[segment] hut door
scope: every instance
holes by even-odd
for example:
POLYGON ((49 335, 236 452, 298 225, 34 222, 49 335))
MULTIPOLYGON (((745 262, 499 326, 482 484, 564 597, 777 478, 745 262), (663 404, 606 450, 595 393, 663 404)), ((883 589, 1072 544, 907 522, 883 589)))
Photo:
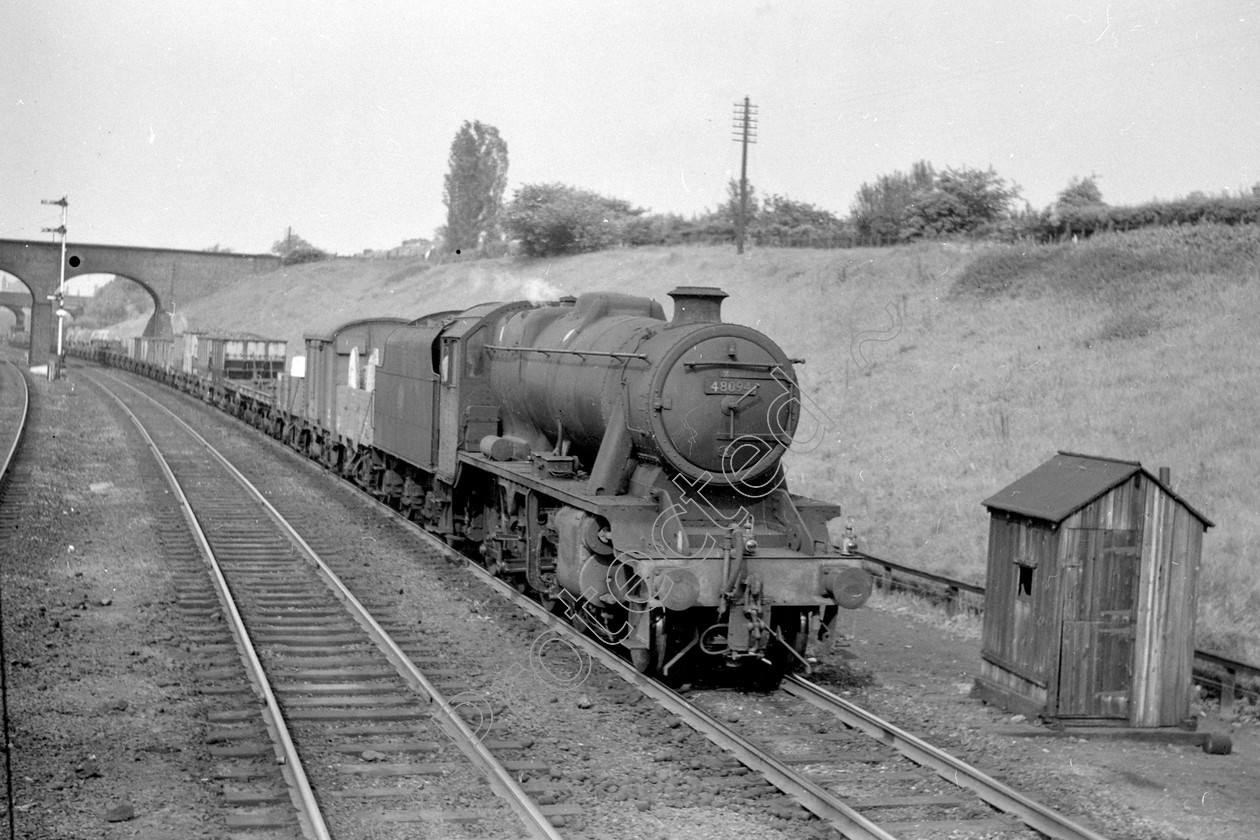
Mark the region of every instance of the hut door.
POLYGON ((1140 533, 1135 530, 1090 529, 1078 532, 1083 548, 1078 565, 1067 565, 1063 581, 1064 602, 1057 712, 1059 716, 1117 719, 1127 719, 1133 672, 1134 645, 1140 562, 1140 533))

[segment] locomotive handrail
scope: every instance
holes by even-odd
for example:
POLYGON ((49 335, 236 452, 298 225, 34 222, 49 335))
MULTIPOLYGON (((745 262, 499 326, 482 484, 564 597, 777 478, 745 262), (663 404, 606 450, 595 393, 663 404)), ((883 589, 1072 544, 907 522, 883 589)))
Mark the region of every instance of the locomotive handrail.
POLYGON ((766 371, 771 371, 782 368, 779 363, 751 363, 729 360, 716 362, 684 362, 683 367, 688 370, 711 369, 736 369, 766 371))
MULTIPOLYGON (((1241 681, 1260 685, 1260 666, 1235 660, 1209 651, 1197 649, 1193 652, 1194 664, 1194 678, 1198 683, 1218 688, 1221 694, 1222 713, 1230 707, 1238 694, 1256 697, 1260 695, 1256 690, 1239 684, 1241 681)), ((936 584, 946 589, 947 610, 951 613, 957 609, 961 594, 965 592, 984 599, 985 587, 953 579, 877 557, 861 551, 851 551, 850 555, 860 558, 870 571, 880 570, 875 573, 876 585, 923 592, 923 589, 903 579, 899 581, 894 572, 905 577, 936 584)), ((978 605, 969 607, 979 614, 983 614, 983 601, 978 605)))
MULTIPOLYGON (((731 360, 715 362, 693 361, 683 363, 683 367, 688 370, 711 369, 738 369, 772 371, 783 368, 780 363, 762 363, 740 362, 731 360)), ((803 365, 807 361, 803 358, 788 358, 788 363, 794 365, 803 365)))
POLYGON ((513 347, 498 345, 484 345, 484 349, 496 351, 525 352, 536 352, 546 354, 569 354, 581 357, 591 356, 630 360, 650 361, 646 354, 615 351, 599 351, 558 348, 513 347))

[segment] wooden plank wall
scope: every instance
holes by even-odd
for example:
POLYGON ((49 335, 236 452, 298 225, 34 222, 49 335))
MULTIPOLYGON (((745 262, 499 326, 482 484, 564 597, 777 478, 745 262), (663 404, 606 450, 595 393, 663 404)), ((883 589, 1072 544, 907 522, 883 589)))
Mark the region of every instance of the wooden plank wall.
MULTIPOLYGON (((1141 472, 1054 526, 1050 523, 996 512, 991 515, 982 652, 982 679, 996 690, 1021 697, 1054 716, 1060 704, 1060 692, 1081 691, 1078 678, 1069 673, 1065 685, 1059 686, 1065 622, 1108 620, 1095 601, 1105 593, 1096 590, 1126 584, 1129 573, 1119 565, 1103 579, 1094 576, 1090 558, 1104 549, 1113 551, 1140 541, 1139 578, 1133 644, 1131 685, 1122 704, 1123 687, 1115 685, 1116 703, 1090 711, 1102 717, 1112 717, 1127 704, 1129 725, 1145 727, 1180 725, 1188 715, 1191 693, 1197 582, 1204 529, 1202 521, 1141 472), (1021 564, 1033 568, 1031 596, 1018 593, 1021 564), (1131 538, 1107 531, 1131 531, 1131 538)), ((1107 661, 1090 665, 1121 675, 1123 663, 1107 661)), ((1126 646, 1118 646, 1115 653, 1127 653, 1126 646)), ((1108 689, 1107 681, 1091 680, 1108 689)))
POLYGON ((1088 504, 1064 521, 1063 526, 1069 528, 1123 530, 1142 528, 1144 492, 1142 473, 1138 473, 1123 484, 1118 485, 1104 495, 1088 504))
POLYGON ((1197 599, 1197 581, 1204 527, 1202 522, 1152 481, 1147 496, 1146 512, 1147 526, 1143 542, 1144 574, 1141 587, 1136 632, 1134 694, 1129 722, 1135 726, 1174 726, 1189 716, 1197 599))
POLYGON ((990 519, 989 551, 982 647, 982 656, 988 661, 1043 689, 1046 685, 1058 638, 1054 617, 1058 597, 1056 549, 1057 533, 1048 522, 996 513, 990 519), (1020 566, 1031 568, 1032 591, 1028 594, 1019 594, 1020 566))
POLYGON ((980 667, 980 674, 973 689, 973 695, 1010 711, 1023 714, 1031 718, 1045 713, 1046 693, 1044 686, 1024 679, 998 664, 982 660, 980 667))
POLYGON ((1061 570, 1058 588, 1059 598, 1050 611, 1055 634, 1051 643, 1047 708, 1051 715, 1114 717, 1130 703, 1128 686, 1115 687, 1132 672, 1125 645, 1108 644, 1099 649, 1094 633, 1102 616, 1098 613, 1100 598, 1115 599, 1116 587, 1131 585, 1132 579, 1115 567, 1102 577, 1094 567, 1100 554, 1117 540, 1137 542, 1143 519, 1142 501, 1144 492, 1139 473, 1065 519, 1060 526, 1058 566, 1061 570), (1096 692, 1101 684, 1111 689, 1106 700, 1083 696, 1096 692), (1134 532, 1128 539, 1115 532, 1134 532), (1123 663, 1114 657, 1124 654, 1123 663))

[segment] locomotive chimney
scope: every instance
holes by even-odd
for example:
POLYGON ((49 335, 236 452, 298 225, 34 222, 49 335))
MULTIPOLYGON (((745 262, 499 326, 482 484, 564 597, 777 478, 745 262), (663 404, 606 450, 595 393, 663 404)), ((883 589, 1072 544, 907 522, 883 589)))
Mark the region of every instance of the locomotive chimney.
POLYGON ((719 288, 698 286, 681 286, 668 293, 674 301, 674 312, 671 326, 693 323, 721 323, 721 301, 729 295, 719 288))

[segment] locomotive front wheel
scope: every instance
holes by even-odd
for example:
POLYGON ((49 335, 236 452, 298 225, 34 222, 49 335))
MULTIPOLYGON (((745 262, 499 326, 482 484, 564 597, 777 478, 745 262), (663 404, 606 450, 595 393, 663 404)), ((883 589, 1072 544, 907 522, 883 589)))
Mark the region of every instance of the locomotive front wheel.
POLYGON ((630 649, 630 656, 633 667, 640 673, 647 675, 652 673, 653 667, 653 658, 649 649, 635 648, 637 649, 630 649))
POLYGON ((650 643, 648 648, 642 648, 630 649, 631 662, 637 671, 646 675, 660 675, 667 660, 668 638, 665 615, 652 620, 650 626, 650 643))
MULTIPOLYGON (((794 638, 790 638, 784 631, 784 638, 792 648, 801 658, 805 658, 809 640, 810 612, 802 610, 799 613, 794 634, 794 638)), ((788 626, 792 623, 789 618, 788 626)))
POLYGON ((651 622, 651 646, 653 670, 656 674, 661 674, 667 661, 667 654, 669 647, 669 635, 665 615, 661 615, 651 622))
POLYGON ((808 644, 810 612, 806 610, 791 610, 782 615, 776 615, 773 625, 780 638, 771 638, 766 650, 766 657, 769 661, 769 678, 774 679, 775 672, 780 677, 798 667, 800 663, 798 656, 804 660, 808 644))

